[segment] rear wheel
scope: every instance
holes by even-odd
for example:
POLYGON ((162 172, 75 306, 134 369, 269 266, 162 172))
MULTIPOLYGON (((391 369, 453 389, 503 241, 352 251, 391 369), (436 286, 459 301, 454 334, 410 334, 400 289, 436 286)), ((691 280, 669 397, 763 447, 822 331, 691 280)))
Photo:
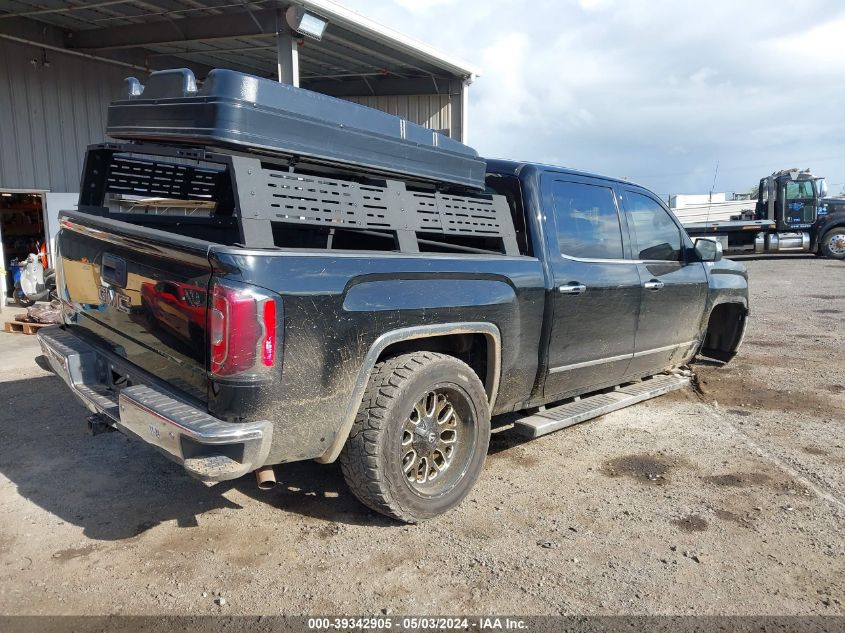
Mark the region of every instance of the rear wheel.
POLYGON ((823 255, 829 258, 838 259, 845 259, 845 226, 833 228, 824 235, 820 243, 820 250, 823 255))
POLYGON ((486 456, 490 435, 490 417, 486 394, 479 378, 469 366, 454 357, 432 352, 417 352, 400 356, 377 364, 373 371, 352 430, 340 458, 343 474, 354 495, 371 509, 404 522, 415 523, 438 515, 457 505, 468 493, 478 478, 486 456))

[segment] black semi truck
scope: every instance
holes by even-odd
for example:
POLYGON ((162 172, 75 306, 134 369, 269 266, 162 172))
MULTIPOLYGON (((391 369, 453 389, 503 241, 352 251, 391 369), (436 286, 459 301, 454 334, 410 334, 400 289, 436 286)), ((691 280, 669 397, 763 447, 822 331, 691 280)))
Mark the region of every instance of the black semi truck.
POLYGON ((684 227, 693 239, 704 237, 720 240, 724 251, 736 253, 782 253, 799 252, 814 253, 836 259, 845 259, 845 199, 828 198, 825 179, 812 174, 809 169, 803 171, 793 169, 779 171, 761 179, 754 211, 745 213, 731 220, 693 223, 684 227))

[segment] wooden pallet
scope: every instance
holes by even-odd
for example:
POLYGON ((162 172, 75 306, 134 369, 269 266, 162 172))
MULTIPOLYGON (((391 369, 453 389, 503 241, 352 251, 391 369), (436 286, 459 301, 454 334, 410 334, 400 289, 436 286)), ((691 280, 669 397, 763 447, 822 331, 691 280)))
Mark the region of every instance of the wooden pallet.
POLYGON ((48 326, 49 324, 26 322, 16 320, 4 322, 4 331, 8 333, 20 333, 30 335, 34 335, 40 328, 48 326))

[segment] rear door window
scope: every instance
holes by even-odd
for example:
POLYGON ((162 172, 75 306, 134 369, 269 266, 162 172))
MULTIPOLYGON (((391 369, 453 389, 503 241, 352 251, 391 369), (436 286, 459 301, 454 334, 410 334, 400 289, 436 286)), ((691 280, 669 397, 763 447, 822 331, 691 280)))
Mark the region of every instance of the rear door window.
POLYGON ((613 189, 604 186, 575 182, 555 181, 552 190, 559 248, 561 254, 572 257, 590 259, 623 259, 622 233, 613 189))
POLYGON ((682 240, 680 230, 667 210, 658 202, 649 196, 629 190, 626 193, 626 210, 635 259, 656 261, 681 261, 683 257, 682 240))

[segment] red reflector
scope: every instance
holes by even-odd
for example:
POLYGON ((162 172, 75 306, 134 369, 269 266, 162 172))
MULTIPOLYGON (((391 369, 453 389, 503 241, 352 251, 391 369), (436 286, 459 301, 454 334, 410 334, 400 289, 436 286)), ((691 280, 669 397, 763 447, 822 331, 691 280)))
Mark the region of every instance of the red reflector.
POLYGON ((267 299, 264 303, 263 315, 264 335, 264 340, 262 346, 262 360, 264 365, 268 367, 274 365, 276 336, 276 307, 275 302, 271 299, 267 299))

